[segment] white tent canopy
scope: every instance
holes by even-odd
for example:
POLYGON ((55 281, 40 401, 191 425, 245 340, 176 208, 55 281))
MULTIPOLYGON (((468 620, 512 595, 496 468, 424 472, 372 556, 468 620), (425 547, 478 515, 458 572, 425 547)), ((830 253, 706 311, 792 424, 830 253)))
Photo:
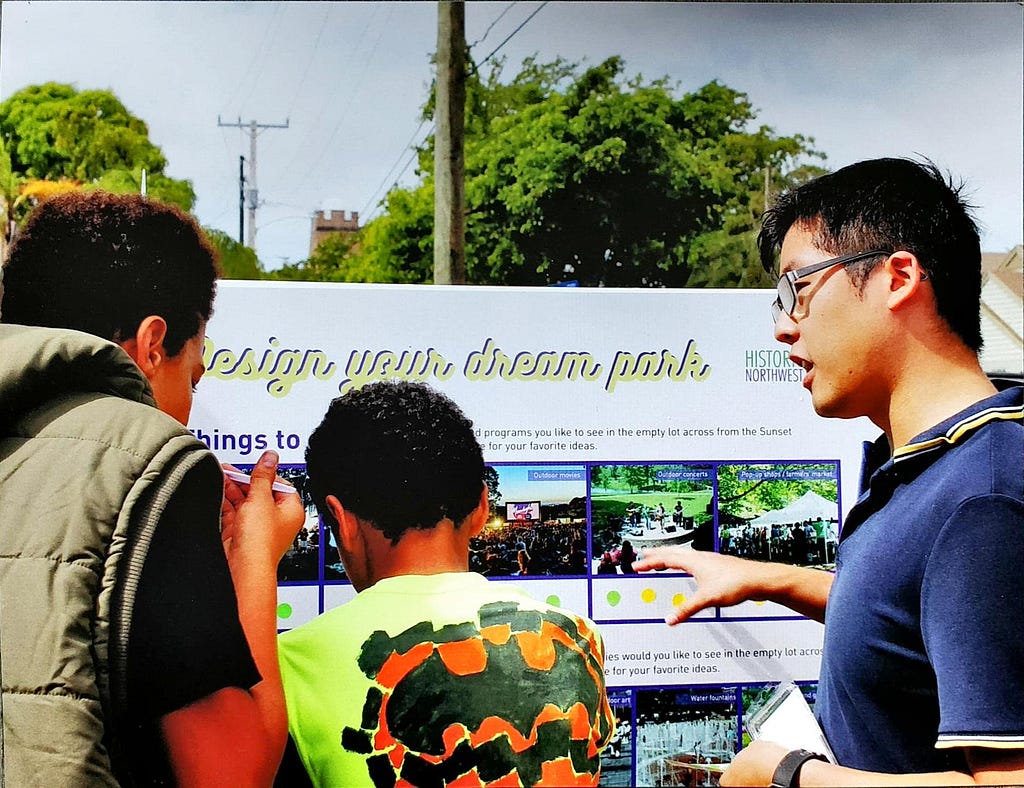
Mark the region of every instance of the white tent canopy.
POLYGON ((798 499, 781 509, 767 512, 749 521, 748 525, 760 526, 780 524, 789 524, 811 520, 829 521, 838 519, 838 504, 823 497, 813 491, 808 491, 798 499))

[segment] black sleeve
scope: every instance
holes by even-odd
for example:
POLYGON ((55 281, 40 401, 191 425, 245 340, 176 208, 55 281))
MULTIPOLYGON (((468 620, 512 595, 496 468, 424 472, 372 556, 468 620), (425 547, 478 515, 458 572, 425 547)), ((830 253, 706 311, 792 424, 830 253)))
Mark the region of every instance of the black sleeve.
POLYGON ((218 465, 212 454, 188 473, 168 503, 143 566, 130 629, 127 664, 129 715, 135 719, 157 718, 226 687, 250 688, 261 680, 239 620, 237 602, 221 540, 219 527, 222 487, 211 484, 211 469, 202 465, 218 465))

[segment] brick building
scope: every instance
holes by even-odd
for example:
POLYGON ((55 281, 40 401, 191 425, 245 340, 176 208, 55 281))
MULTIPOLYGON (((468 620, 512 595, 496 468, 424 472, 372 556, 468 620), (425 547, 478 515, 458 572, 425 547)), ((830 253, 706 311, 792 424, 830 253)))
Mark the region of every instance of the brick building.
POLYGON ((353 211, 347 214, 345 210, 337 211, 326 211, 318 210, 313 214, 312 221, 309 252, 310 256, 323 240, 332 235, 339 233, 353 233, 359 230, 359 212, 353 211))

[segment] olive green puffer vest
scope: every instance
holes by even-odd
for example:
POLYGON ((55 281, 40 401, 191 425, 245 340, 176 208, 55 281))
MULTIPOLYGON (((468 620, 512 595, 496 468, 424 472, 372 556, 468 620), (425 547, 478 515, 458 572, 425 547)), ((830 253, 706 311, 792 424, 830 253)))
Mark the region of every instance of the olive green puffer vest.
POLYGON ((209 453, 181 424, 157 410, 149 386, 136 365, 118 346, 79 332, 0 325, 0 677, 2 681, 2 770, 6 786, 72 786, 115 785, 122 769, 115 724, 126 708, 125 665, 133 604, 143 562, 163 508, 185 473, 209 453))

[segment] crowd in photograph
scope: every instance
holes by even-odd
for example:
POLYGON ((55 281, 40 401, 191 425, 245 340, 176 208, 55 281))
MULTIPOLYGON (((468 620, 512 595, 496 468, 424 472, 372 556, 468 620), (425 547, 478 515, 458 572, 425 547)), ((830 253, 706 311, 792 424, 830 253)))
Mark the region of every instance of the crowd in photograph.
POLYGON ((586 544, 586 524, 582 519, 570 522, 554 521, 518 521, 505 523, 497 527, 489 527, 471 540, 470 570, 488 576, 567 575, 585 575, 587 571, 586 544))
POLYGON ((633 574, 632 564, 639 557, 629 540, 624 540, 621 545, 603 552, 594 573, 600 575, 623 574, 633 574))
POLYGON ((299 529, 289 549, 284 555, 278 565, 278 581, 288 581, 313 580, 318 579, 319 555, 319 544, 320 534, 319 529, 315 524, 311 526, 305 525, 299 529))
POLYGON ((722 529, 720 538, 721 552, 745 558, 774 561, 799 565, 805 565, 829 562, 834 555, 835 536, 830 534, 828 522, 822 525, 822 533, 826 535, 821 537, 811 520, 799 523, 753 526, 735 526, 722 529))

